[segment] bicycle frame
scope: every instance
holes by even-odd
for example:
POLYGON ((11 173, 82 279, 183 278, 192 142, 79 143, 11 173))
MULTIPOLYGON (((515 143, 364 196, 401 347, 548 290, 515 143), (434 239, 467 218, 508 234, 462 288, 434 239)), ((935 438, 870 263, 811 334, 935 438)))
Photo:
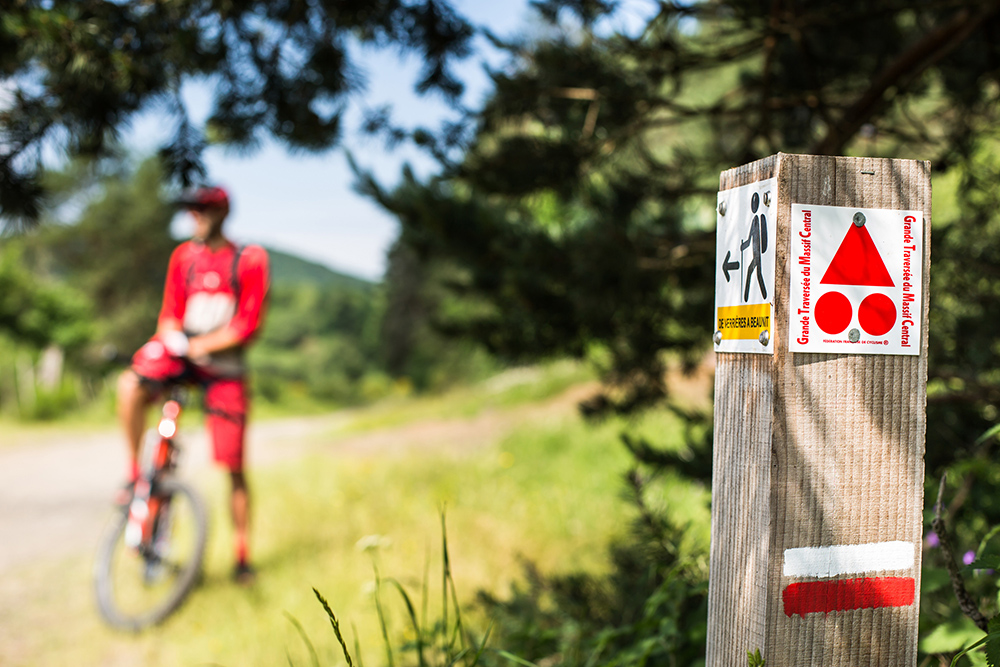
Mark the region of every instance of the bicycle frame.
POLYGON ((155 432, 160 436, 148 457, 148 461, 141 471, 134 488, 133 496, 128 509, 128 520, 125 533, 125 541, 128 546, 145 553, 150 551, 158 517, 169 501, 164 501, 153 493, 157 481, 175 469, 180 449, 173 441, 178 429, 177 425, 186 396, 182 388, 175 387, 171 391, 168 399, 164 402, 161 417, 155 432))

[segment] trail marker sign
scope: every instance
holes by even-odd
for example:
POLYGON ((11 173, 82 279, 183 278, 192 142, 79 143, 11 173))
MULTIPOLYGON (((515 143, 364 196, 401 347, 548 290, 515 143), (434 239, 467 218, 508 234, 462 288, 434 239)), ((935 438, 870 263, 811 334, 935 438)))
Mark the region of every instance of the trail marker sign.
POLYGON ((710 568, 706 667, 745 665, 747 651, 760 650, 769 667, 916 667, 922 535, 930 218, 930 166, 920 161, 779 154, 721 173, 717 235, 715 337, 716 360, 710 568))
POLYGON ((719 193, 717 208, 717 234, 715 312, 715 348, 717 352, 773 353, 773 306, 775 275, 775 253, 773 199, 776 194, 776 180, 768 179, 719 193))
POLYGON ((918 355, 921 348, 921 326, 923 213, 914 210, 868 209, 791 203, 791 307, 789 349, 794 352, 830 352, 834 353, 918 355))

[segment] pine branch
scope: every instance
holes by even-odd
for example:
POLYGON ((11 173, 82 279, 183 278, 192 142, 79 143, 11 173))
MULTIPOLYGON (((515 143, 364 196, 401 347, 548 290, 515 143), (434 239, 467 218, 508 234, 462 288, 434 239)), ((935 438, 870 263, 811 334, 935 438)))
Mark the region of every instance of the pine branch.
POLYGON ((837 123, 831 126, 826 136, 814 145, 810 152, 814 154, 831 155, 842 153, 845 145, 865 123, 869 121, 886 103, 886 95, 892 87, 901 91, 927 70, 952 52, 1000 8, 997 3, 992 2, 975 14, 967 8, 957 12, 950 22, 927 34, 886 67, 837 123))
POLYGON ((950 538, 942 514, 942 501, 947 474, 942 477, 939 487, 938 497, 934 508, 936 517, 932 520, 931 527, 940 540, 940 545, 953 590, 963 613, 974 622, 977 627, 983 631, 987 631, 988 622, 979 609, 966 588, 956 561, 950 538))

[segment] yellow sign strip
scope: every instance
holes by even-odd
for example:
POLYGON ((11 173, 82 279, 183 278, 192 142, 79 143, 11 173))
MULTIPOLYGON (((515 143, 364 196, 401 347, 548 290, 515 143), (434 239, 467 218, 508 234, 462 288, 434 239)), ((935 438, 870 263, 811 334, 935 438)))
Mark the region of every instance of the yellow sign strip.
POLYGON ((762 331, 770 331, 771 305, 767 303, 738 306, 717 307, 717 330, 721 331, 723 339, 757 339, 762 331))

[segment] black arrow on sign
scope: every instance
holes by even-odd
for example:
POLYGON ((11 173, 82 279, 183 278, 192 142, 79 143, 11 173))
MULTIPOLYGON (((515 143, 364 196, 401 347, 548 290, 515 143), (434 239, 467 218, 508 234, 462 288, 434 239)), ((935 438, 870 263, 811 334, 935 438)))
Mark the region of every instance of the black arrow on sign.
POLYGON ((727 251, 727 255, 722 266, 725 276, 727 282, 731 281, 729 271, 738 269, 740 266, 740 262, 730 262, 731 251, 727 251))

